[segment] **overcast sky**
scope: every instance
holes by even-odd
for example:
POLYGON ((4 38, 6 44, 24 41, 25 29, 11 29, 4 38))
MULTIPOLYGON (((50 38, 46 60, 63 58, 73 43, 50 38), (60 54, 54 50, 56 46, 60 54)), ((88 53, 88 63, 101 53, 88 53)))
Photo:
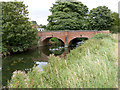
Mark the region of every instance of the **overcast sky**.
MULTIPOLYGON (((16 0, 18 1, 22 1, 26 4, 24 5, 28 5, 29 17, 31 21, 33 21, 31 20, 37 21, 38 25, 40 24, 47 25, 48 22, 47 21, 48 16, 51 15, 51 12, 49 11, 50 7, 54 6, 51 4, 55 3, 56 0, 16 0)), ((90 11, 92 8, 96 8, 96 7, 105 5, 106 6, 114 12, 118 12, 118 3, 120 0, 77 0, 81 2, 89 8, 90 11)), ((15 1, 13 0, 1 0, 4 1, 15 1)))

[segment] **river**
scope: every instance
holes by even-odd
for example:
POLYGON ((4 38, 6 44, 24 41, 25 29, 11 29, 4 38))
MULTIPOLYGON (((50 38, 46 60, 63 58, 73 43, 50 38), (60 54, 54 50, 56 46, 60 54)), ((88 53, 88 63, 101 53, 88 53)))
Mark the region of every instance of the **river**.
POLYGON ((56 56, 63 57, 65 58, 68 53, 69 55, 70 50, 74 49, 75 48, 81 44, 81 43, 78 42, 78 44, 74 46, 66 48, 62 46, 53 46, 55 45, 49 46, 45 46, 39 47, 35 49, 33 49, 20 53, 16 53, 9 56, 3 58, 2 61, 2 85, 5 86, 7 85, 8 80, 10 80, 13 72, 17 70, 19 70, 27 72, 35 65, 41 69, 39 70, 43 70, 42 67, 43 66, 49 63, 49 56, 50 54, 54 54, 56 56))

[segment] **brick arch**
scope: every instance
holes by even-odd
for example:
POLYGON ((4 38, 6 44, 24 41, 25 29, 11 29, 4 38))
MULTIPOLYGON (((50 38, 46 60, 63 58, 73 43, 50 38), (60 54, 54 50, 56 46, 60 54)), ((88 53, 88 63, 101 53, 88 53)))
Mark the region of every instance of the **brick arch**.
MULTIPOLYGON (((41 39, 42 44, 44 44, 45 39, 48 43, 47 39, 48 41, 51 37, 52 39, 51 35, 50 37, 45 37, 41 39)), ((60 40, 65 44, 65 42, 63 38, 59 37, 54 37, 60 40)))
POLYGON ((88 38, 89 40, 89 36, 75 36, 77 37, 73 37, 68 40, 68 46, 69 46, 71 41, 77 38, 88 38))
POLYGON ((98 33, 102 33, 109 34, 109 30, 104 31, 90 30, 85 30, 87 31, 83 30, 81 31, 79 30, 76 30, 72 31, 46 31, 38 32, 38 36, 40 37, 40 42, 38 42, 40 46, 41 45, 42 47, 42 42, 48 38, 53 37, 55 37, 59 39, 64 42, 65 46, 65 47, 69 46, 70 41, 74 39, 75 38, 83 37, 90 38, 97 34, 98 33))

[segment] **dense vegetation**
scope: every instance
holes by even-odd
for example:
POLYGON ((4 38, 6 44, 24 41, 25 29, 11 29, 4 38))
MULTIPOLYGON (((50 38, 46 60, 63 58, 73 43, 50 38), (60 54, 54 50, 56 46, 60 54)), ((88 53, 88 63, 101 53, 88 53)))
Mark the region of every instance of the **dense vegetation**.
POLYGON ((109 28, 107 27, 111 27, 113 25, 114 21, 114 16, 113 18, 112 13, 110 9, 107 8, 109 7, 103 6, 99 6, 96 8, 92 8, 94 9, 90 10, 88 19, 89 23, 89 28, 92 30, 105 30, 109 28))
POLYGON ((103 34, 97 34, 97 35, 87 41, 81 46, 71 51, 70 53, 65 59, 63 58, 56 57, 53 55, 50 56, 50 60, 48 65, 44 67, 44 72, 39 70, 39 68, 33 67, 33 69, 27 73, 19 71, 15 71, 13 74, 11 81, 8 84, 9 87, 14 88, 67 88, 65 87, 72 88, 116 88, 118 87, 118 81, 117 77, 118 65, 117 63, 118 59, 117 51, 116 51, 118 47, 117 46, 117 41, 110 36, 111 35, 103 34))
POLYGON ((8 54, 11 52, 20 52, 26 49, 27 49, 35 44, 35 41, 37 37, 37 29, 32 28, 31 23, 27 20, 29 19, 28 17, 28 13, 29 13, 27 9, 27 5, 26 7, 24 3, 23 5, 23 2, 2 2, 2 51, 5 56, 6 52, 8 54))
POLYGON ((112 15, 113 15, 115 20, 114 21, 113 25, 109 28, 108 28, 111 32, 112 33, 116 33, 120 32, 120 21, 119 14, 115 12, 113 12, 112 15))
MULTIPOLYGON (((49 30, 108 30, 108 29, 112 31, 112 32, 116 32, 117 31, 113 29, 117 29, 113 26, 117 21, 115 20, 119 20, 118 17, 115 16, 114 11, 112 14, 112 12, 108 7, 104 6, 99 6, 95 8, 94 8, 88 12, 88 7, 82 3, 78 1, 70 0, 57 0, 55 4, 53 4, 53 8, 52 6, 50 10, 52 13, 52 15, 48 16, 48 20, 49 24, 48 22, 46 29, 49 30)), ((118 26, 117 24, 116 26, 118 26)))
POLYGON ((83 4, 80 2, 56 2, 50 10, 52 13, 52 15, 48 16, 48 22, 49 22, 47 26, 47 29, 50 30, 76 30, 85 29, 86 27, 85 22, 86 24, 86 20, 85 19, 87 15, 88 11, 88 10, 87 6, 83 4))

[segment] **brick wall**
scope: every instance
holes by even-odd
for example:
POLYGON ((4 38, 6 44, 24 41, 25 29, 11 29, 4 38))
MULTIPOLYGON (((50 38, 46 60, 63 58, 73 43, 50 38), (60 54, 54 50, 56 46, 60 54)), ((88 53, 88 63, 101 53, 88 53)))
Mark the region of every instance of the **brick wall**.
POLYGON ((103 31, 92 31, 88 30, 90 31, 86 31, 82 30, 84 31, 54 31, 42 32, 38 32, 38 36, 41 37, 41 42, 44 43, 42 42, 46 41, 46 44, 48 40, 46 40, 52 37, 55 37, 63 41, 64 43, 65 45, 65 42, 68 46, 70 42, 70 41, 76 38, 83 37, 90 38, 97 34, 98 33, 104 33, 108 34, 109 32, 109 30, 103 31), (65 37, 67 37, 67 41, 65 41, 65 37))

